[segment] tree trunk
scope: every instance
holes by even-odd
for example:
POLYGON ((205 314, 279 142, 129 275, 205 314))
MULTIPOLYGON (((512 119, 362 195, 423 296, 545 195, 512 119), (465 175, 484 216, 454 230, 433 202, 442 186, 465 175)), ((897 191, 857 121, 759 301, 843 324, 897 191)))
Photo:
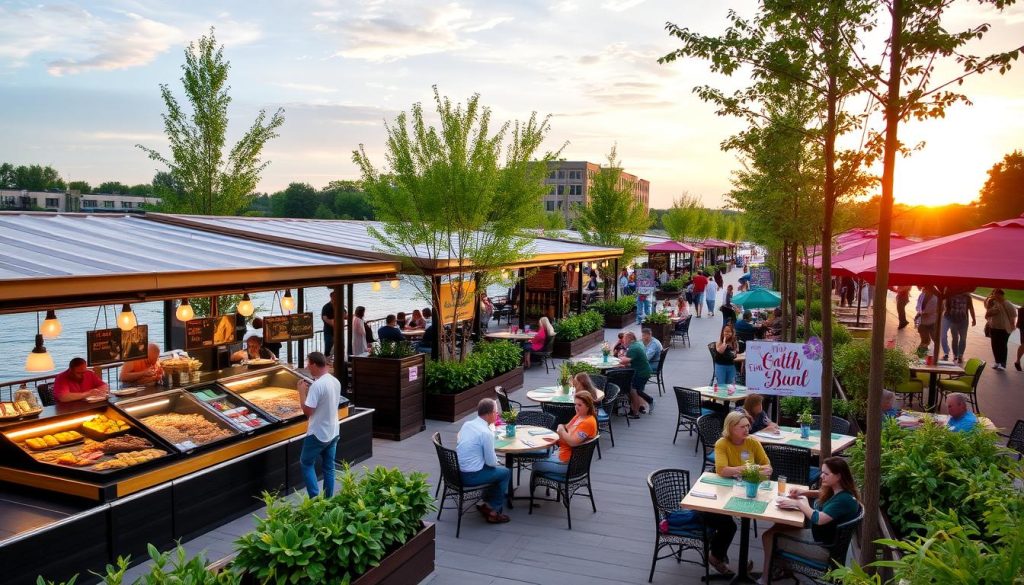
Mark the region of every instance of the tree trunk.
POLYGON ((789 338, 791 342, 795 342, 797 338, 796 333, 797 328, 796 307, 797 277, 799 271, 798 264, 798 243, 794 240, 791 245, 790 260, 790 266, 789 277, 790 275, 789 299, 792 317, 790 325, 790 333, 789 338))
POLYGON ((826 96, 826 123, 824 135, 825 180, 824 187, 824 208, 821 237, 821 319, 823 352, 821 386, 821 428, 820 465, 831 455, 831 425, 834 345, 833 341, 831 285, 831 245, 833 218, 837 195, 836 191, 835 152, 837 113, 839 95, 837 79, 838 58, 836 54, 839 43, 837 11, 842 10, 842 3, 834 1, 829 6, 826 36, 827 50, 830 54, 828 85, 826 96))
MULTIPOLYGON (((898 139, 902 62, 903 0, 893 0, 889 55, 889 72, 885 114, 886 126, 883 159, 882 194, 879 212, 876 272, 871 343, 871 356, 866 416, 868 421, 881 421, 881 395, 883 387, 885 327, 895 167, 898 139)), ((881 472, 880 457, 881 427, 877 424, 869 424, 866 439, 864 489, 862 493, 865 515, 862 534, 860 563, 864 566, 876 560, 880 495, 879 485, 881 472)))
POLYGON ((788 268, 788 260, 789 242, 784 240, 781 247, 779 269, 779 276, 781 299, 782 325, 781 330, 783 341, 786 341, 789 329, 787 325, 789 317, 788 294, 789 285, 788 268))

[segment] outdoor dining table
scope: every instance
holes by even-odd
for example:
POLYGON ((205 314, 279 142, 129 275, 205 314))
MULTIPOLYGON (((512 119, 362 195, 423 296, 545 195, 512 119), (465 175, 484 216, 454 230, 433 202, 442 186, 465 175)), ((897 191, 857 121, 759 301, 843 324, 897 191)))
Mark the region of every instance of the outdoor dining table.
POLYGON ((402 334, 407 338, 422 338, 425 333, 425 329, 403 329, 402 334))
POLYGON ((965 370, 960 366, 953 362, 945 361, 939 361, 938 363, 930 365, 922 362, 912 363, 909 368, 912 373, 926 373, 929 375, 928 394, 926 398, 927 411, 931 412, 936 412, 937 391, 938 379, 940 375, 957 376, 965 374, 965 370))
MULTIPOLYGON (((564 394, 559 386, 548 386, 538 388, 527 392, 527 397, 539 403, 559 403, 570 404, 574 403, 574 390, 564 394)), ((599 403, 605 398, 605 393, 602 389, 597 389, 597 395, 594 399, 599 403)))
POLYGON ((728 385, 719 385, 716 393, 714 386, 702 386, 694 387, 693 390, 697 391, 704 399, 716 402, 720 402, 727 406, 734 402, 738 403, 746 398, 749 393, 746 386, 738 384, 734 384, 735 391, 731 396, 728 392, 728 385))
POLYGON ((528 425, 516 425, 516 436, 513 438, 505 436, 505 427, 496 427, 495 449, 496 453, 505 455, 506 465, 510 472, 507 490, 507 499, 509 508, 513 508, 514 489, 513 484, 513 475, 514 462, 513 455, 525 453, 549 448, 558 441, 558 436, 555 432, 543 427, 528 425))
MULTIPOLYGON (((820 430, 811 430, 808 439, 801 439, 799 428, 780 426, 780 432, 776 434, 770 433, 764 430, 752 434, 763 444, 785 444, 808 448, 813 455, 819 455, 821 446, 821 435, 820 430)), ((831 433, 831 448, 834 454, 840 452, 856 442, 856 436, 835 433, 831 433)))
POLYGON ((600 356, 591 356, 574 358, 572 361, 579 363, 584 363, 600 370, 619 368, 624 367, 618 358, 611 356, 609 356, 606 362, 603 357, 599 355, 600 356))
MULTIPOLYGON (((702 512, 726 515, 741 518, 740 539, 740 552, 737 571, 730 583, 755 583, 755 577, 748 572, 749 536, 751 520, 758 520, 798 527, 804 527, 805 516, 798 510, 787 510, 779 508, 776 504, 777 492, 777 481, 763 481, 756 498, 752 499, 745 497, 742 483, 718 475, 712 472, 704 472, 680 503, 681 507, 702 512)), ((805 485, 787 484, 787 488, 808 489, 805 485)))
POLYGON ((527 341, 532 339, 536 334, 535 332, 527 333, 522 332, 514 333, 506 331, 500 332, 488 333, 483 336, 487 339, 512 340, 517 341, 527 341))
MULTIPOLYGON (((911 426, 922 421, 925 416, 929 416, 937 423, 941 425, 947 425, 950 418, 948 414, 938 414, 903 410, 897 420, 901 423, 901 426, 911 426)), ((979 425, 988 430, 999 433, 1000 429, 989 418, 982 416, 977 416, 979 425)))

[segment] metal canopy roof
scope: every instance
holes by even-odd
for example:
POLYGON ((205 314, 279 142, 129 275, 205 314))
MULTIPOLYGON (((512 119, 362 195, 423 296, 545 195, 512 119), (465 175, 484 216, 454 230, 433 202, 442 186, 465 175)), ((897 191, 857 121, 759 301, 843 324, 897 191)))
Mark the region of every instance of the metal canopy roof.
POLYGON ((341 283, 384 278, 396 273, 399 267, 394 261, 369 260, 279 246, 243 238, 146 220, 139 216, 0 212, 0 310, 44 308, 156 299, 341 283))
MULTIPOLYGON (((207 216, 155 214, 146 214, 147 219, 196 228, 312 250, 393 261, 397 258, 381 250, 369 230, 371 226, 384 232, 383 223, 349 220, 331 220, 286 218, 207 216)), ((621 256, 623 249, 606 247, 552 238, 536 237, 531 240, 532 252, 505 268, 529 267, 569 262, 601 260, 621 256)), ((421 247, 415 251, 418 256, 414 261, 425 271, 440 271, 450 266, 449 256, 432 257, 428 249, 421 247)))

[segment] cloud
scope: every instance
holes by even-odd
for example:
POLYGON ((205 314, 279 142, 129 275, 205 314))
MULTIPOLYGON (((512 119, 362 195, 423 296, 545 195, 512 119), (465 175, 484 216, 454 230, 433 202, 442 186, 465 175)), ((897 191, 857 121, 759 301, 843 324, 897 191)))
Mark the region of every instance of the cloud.
POLYGON ((315 93, 335 93, 339 90, 335 88, 317 84, 298 83, 290 82, 277 82, 273 84, 283 88, 315 93))
POLYGON ((622 12, 635 7, 645 2, 645 0, 608 0, 602 4, 602 8, 615 12, 622 12))
POLYGON ((100 141, 120 141, 141 142, 165 140, 165 134, 153 133, 113 132, 111 131, 96 131, 98 132, 82 133, 82 138, 100 141))
POLYGON ((179 29, 133 14, 129 14, 127 26, 118 26, 116 31, 111 27, 100 27, 108 30, 98 31, 98 37, 87 42, 92 54, 83 58, 69 58, 57 59, 49 62, 47 70, 51 75, 58 76, 80 73, 91 70, 100 70, 107 71, 127 68, 147 64, 174 45, 181 35, 179 29))

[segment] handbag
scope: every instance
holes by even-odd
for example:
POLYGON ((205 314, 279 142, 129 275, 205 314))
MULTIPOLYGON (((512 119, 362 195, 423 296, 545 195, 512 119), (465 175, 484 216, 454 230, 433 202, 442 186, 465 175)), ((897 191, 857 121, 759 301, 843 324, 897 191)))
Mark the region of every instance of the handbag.
POLYGON ((984 328, 984 335, 987 339, 991 337, 991 326, 987 324, 986 324, 984 328))

